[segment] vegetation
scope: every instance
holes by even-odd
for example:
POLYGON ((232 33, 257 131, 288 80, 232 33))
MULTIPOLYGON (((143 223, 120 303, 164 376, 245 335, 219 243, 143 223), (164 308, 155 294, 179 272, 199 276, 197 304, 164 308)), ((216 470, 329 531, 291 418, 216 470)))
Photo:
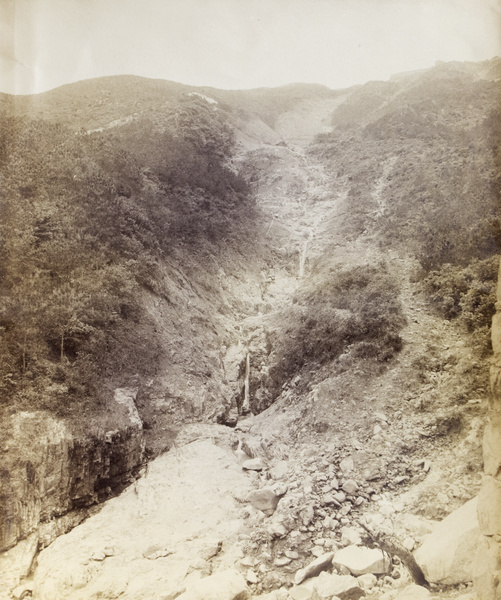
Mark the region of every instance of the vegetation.
POLYGON ((348 215, 344 218, 348 235, 370 234, 381 245, 418 258, 423 270, 424 287, 432 301, 446 318, 459 318, 471 331, 481 329, 485 337, 488 323, 493 313, 495 276, 493 268, 500 250, 499 193, 501 189, 500 134, 499 83, 478 79, 467 70, 463 73, 456 66, 441 65, 426 73, 407 78, 403 82, 371 83, 358 90, 334 113, 332 133, 319 136, 314 150, 335 177, 334 186, 348 188, 348 215))
POLYGON ((159 335, 141 300, 141 289, 149 289, 158 294, 167 294, 160 275, 160 261, 181 245, 187 245, 195 253, 242 237, 242 231, 252 217, 252 202, 244 179, 231 169, 233 140, 223 114, 202 99, 188 95, 179 98, 160 119, 132 123, 127 127, 92 133, 75 132, 60 125, 20 118, 4 118, 0 152, 0 167, 2 176, 0 306, 0 390, 3 400, 65 412, 73 410, 83 398, 99 401, 113 385, 126 385, 139 376, 153 375, 163 355, 159 335))
POLYGON ((337 264, 327 272, 318 273, 312 282, 297 295, 295 304, 285 310, 282 316, 284 328, 275 344, 271 379, 279 386, 287 379, 307 365, 309 369, 331 362, 343 354, 349 354, 353 357, 384 363, 403 347, 399 332, 404 324, 396 283, 389 274, 384 264, 369 265, 362 265, 347 269, 337 264))

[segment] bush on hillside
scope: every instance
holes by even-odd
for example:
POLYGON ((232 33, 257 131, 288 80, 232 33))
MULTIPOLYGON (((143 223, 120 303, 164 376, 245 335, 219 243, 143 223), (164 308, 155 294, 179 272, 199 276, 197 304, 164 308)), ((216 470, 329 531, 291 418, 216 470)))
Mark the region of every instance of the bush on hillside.
MULTIPOLYGON (((49 403, 52 410, 72 410, 83 397, 97 400, 115 385, 127 385, 138 376, 152 376, 162 357, 161 342, 151 317, 141 304, 141 288, 149 288, 158 293, 165 293, 159 280, 159 262, 173 247, 189 241, 194 252, 223 244, 228 237, 240 240, 252 216, 245 185, 227 164, 231 157, 231 138, 220 114, 216 116, 190 101, 180 117, 173 148, 184 157, 182 179, 166 184, 144 161, 147 156, 126 147, 127 135, 121 138, 119 128, 93 134, 75 133, 58 125, 24 119, 5 119, 5 135, 1 135, 0 164, 2 179, 2 201, 0 207, 0 390, 4 403, 18 402, 33 407, 49 403), (192 131, 189 125, 189 117, 200 120, 192 131)), ((175 169, 166 152, 162 167, 175 169)), ((162 147, 153 150, 162 155, 162 147)))
POLYGON ((295 303, 283 316, 288 326, 274 349, 273 379, 279 384, 304 367, 313 368, 331 361, 348 352, 354 356, 382 363, 391 359, 403 346, 399 332, 404 323, 396 284, 382 264, 378 267, 364 265, 349 269, 337 267, 316 276, 314 285, 300 295, 295 303))
POLYGON ((470 332, 475 334, 477 343, 485 350, 490 346, 489 342, 491 321, 495 311, 497 277, 499 265, 499 256, 496 255, 488 259, 474 261, 465 267, 444 264, 440 270, 430 272, 423 284, 438 312, 447 319, 456 320, 470 332))

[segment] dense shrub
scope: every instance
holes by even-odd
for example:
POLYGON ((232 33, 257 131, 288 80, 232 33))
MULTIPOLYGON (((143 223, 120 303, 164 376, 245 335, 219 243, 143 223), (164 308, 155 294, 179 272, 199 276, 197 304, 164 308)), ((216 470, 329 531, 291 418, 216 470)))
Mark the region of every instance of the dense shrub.
POLYGON ((159 278, 159 262, 175 246, 190 243, 193 252, 222 243, 228 238, 240 239, 252 216, 252 206, 245 182, 230 167, 233 137, 222 113, 213 110, 203 99, 185 97, 171 107, 171 112, 154 121, 123 129, 118 127, 96 133, 75 132, 47 122, 4 118, 0 149, 2 185, 0 209, 0 390, 4 402, 39 403, 46 401, 53 383, 52 411, 78 407, 77 398, 96 398, 115 384, 126 385, 140 375, 153 375, 162 357, 161 341, 150 316, 142 305, 141 287, 164 293, 159 278))
POLYGON ((297 297, 295 304, 284 312, 283 319, 288 325, 274 348, 273 372, 279 383, 307 364, 309 368, 327 363, 348 352, 356 356, 382 362, 388 361, 402 348, 402 341, 399 332, 404 323, 398 296, 398 288, 384 266, 359 266, 347 269, 339 265, 327 272, 317 274, 311 286, 297 297))
POLYGON ((499 262, 499 256, 496 255, 488 259, 474 261, 465 267, 444 264, 440 270, 430 272, 423 283, 437 311, 447 319, 455 319, 472 333, 476 334, 477 342, 487 348, 492 317, 495 313, 496 285, 499 262))

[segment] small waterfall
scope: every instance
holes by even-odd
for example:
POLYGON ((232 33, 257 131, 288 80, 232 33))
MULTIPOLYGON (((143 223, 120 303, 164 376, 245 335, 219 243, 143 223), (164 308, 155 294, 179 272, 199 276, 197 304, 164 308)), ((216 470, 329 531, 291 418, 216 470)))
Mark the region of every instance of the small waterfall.
POLYGON ((310 231, 308 239, 303 243, 303 248, 300 256, 299 267, 299 273, 298 278, 302 278, 304 275, 304 270, 307 254, 307 250, 309 242, 312 240, 313 236, 313 231, 310 231))
POLYGON ((250 365, 250 354, 248 351, 246 355, 245 379, 244 380, 244 399, 242 407, 242 414, 247 414, 251 412, 250 402, 249 387, 250 365))

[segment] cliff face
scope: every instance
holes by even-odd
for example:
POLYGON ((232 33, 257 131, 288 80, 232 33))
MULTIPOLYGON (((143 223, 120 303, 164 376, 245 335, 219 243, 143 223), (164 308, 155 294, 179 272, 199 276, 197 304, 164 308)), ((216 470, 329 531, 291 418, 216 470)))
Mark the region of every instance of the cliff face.
POLYGON ((134 403, 135 391, 130 389, 117 389, 114 396, 115 412, 119 417, 120 428, 108 432, 103 428, 99 434, 78 436, 70 431, 67 425, 45 412, 23 412, 13 415, 7 427, 12 436, 4 452, 0 483, 1 513, 0 550, 7 549, 34 532, 38 532, 40 544, 44 546, 82 520, 86 508, 117 491, 132 480, 134 473, 142 463, 144 448, 143 427, 134 403))
POLYGON ((480 527, 483 537, 481 545, 477 555, 477 575, 476 584, 480 597, 486 600, 495 600, 501 597, 501 276, 498 280, 496 314, 493 319, 492 330, 492 340, 494 356, 492 363, 490 376, 491 392, 488 417, 484 435, 483 447, 484 465, 484 476, 478 502, 478 514, 480 527))

